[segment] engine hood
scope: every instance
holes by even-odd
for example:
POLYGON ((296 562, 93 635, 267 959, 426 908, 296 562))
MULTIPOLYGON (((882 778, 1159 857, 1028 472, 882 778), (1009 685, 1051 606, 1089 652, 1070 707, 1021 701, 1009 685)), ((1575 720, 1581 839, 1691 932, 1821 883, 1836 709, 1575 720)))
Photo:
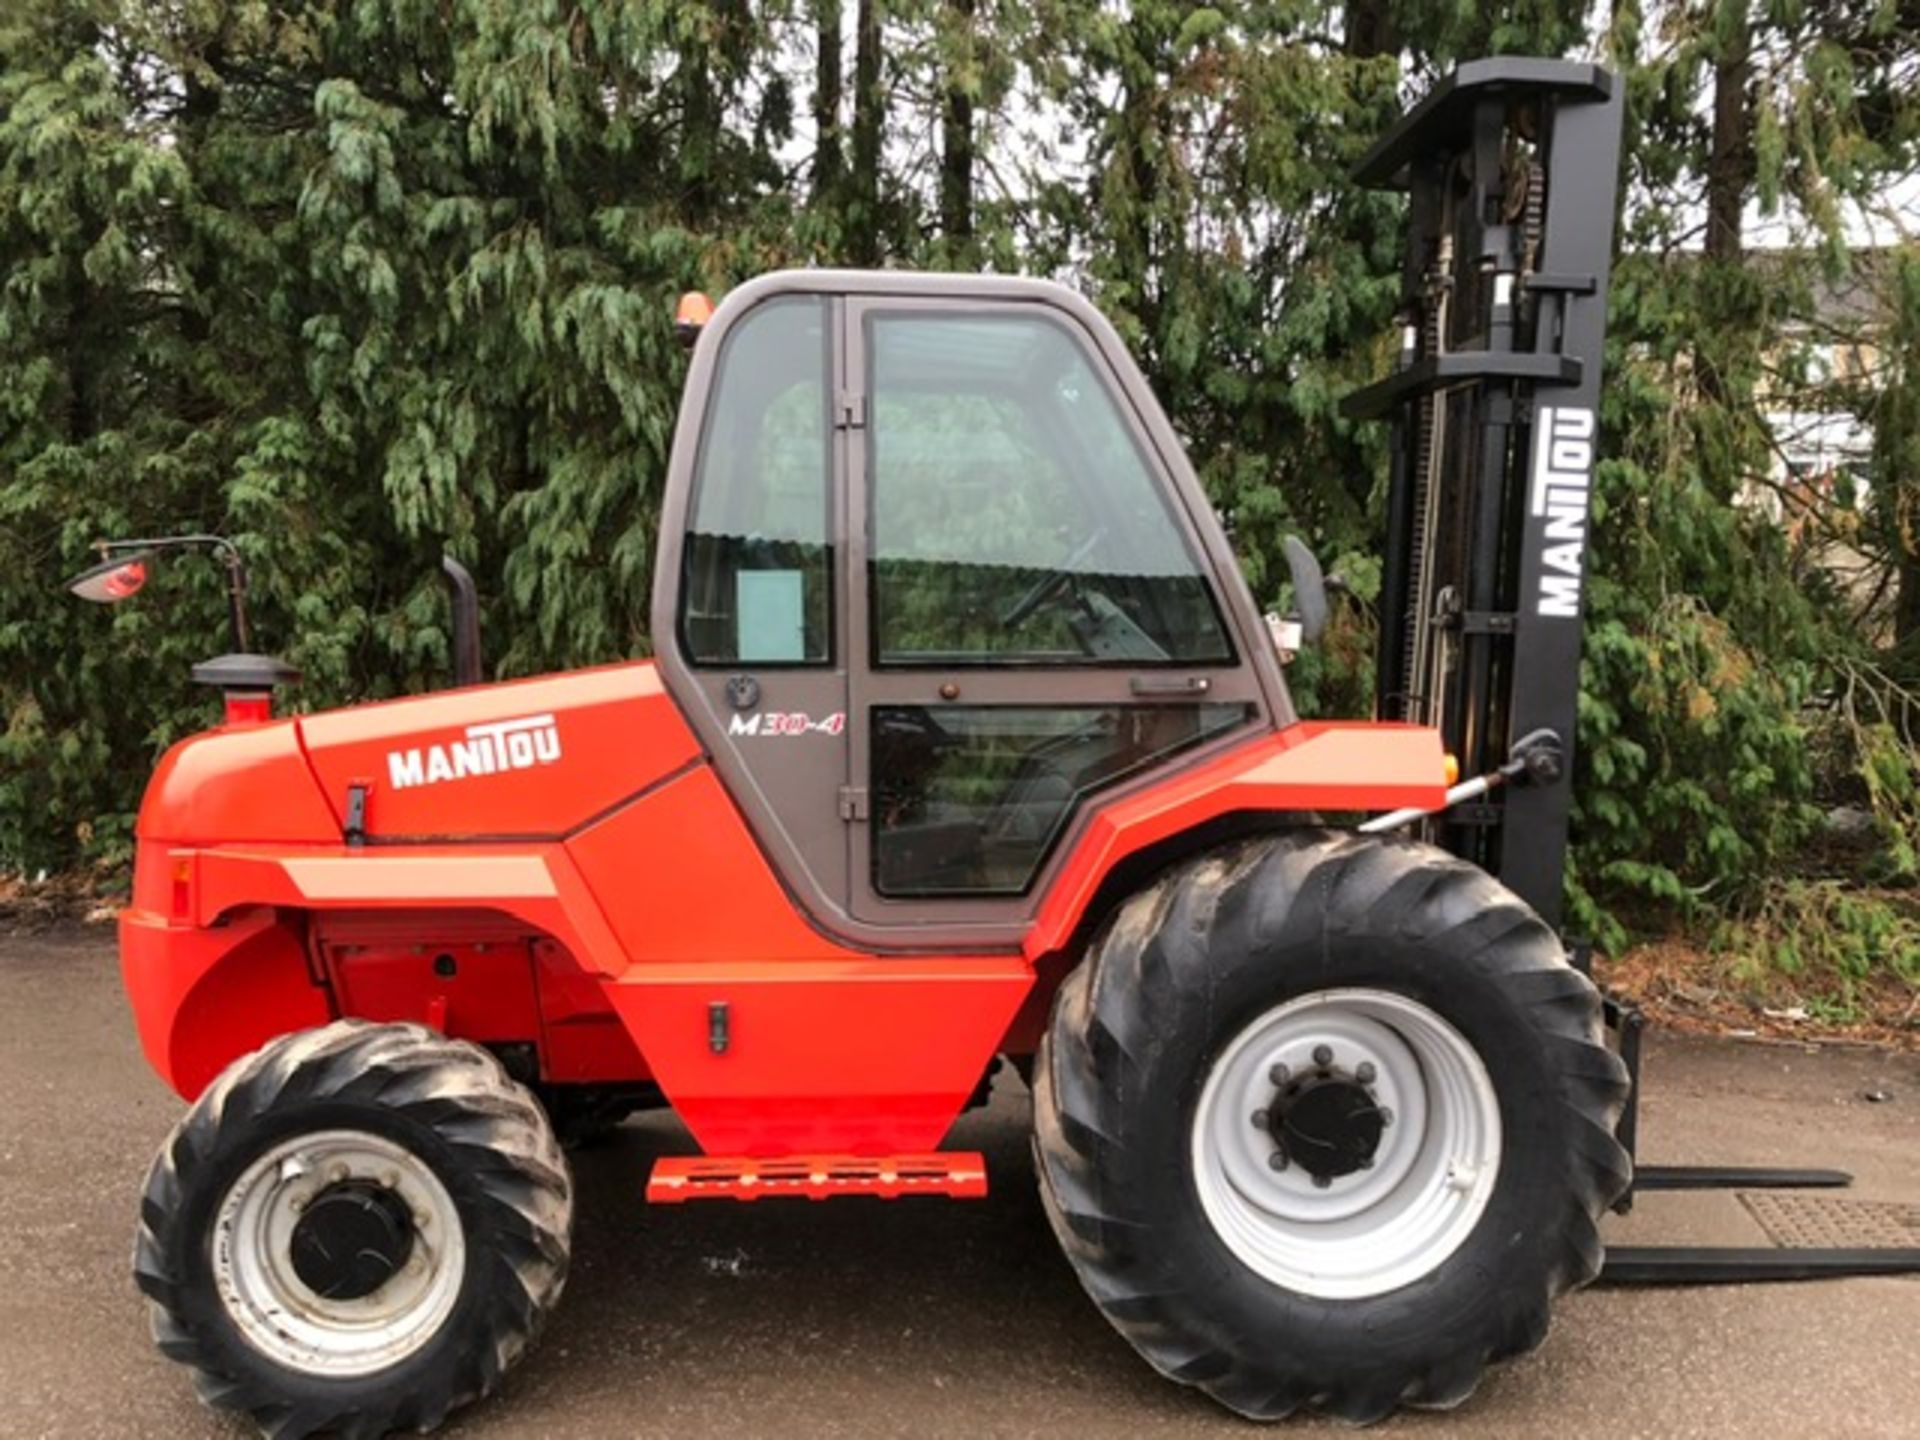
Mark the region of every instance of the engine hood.
POLYGON ((650 661, 438 693, 309 716, 296 721, 309 764, 336 822, 344 827, 351 787, 366 787, 364 833, 375 839, 506 839, 562 836, 698 756, 698 747, 650 661))
POLYGON ((136 835, 141 844, 209 845, 230 842, 339 844, 341 833, 338 819, 329 809, 302 752, 295 721, 283 720, 265 724, 228 728, 192 736, 174 745, 163 757, 149 783, 139 813, 136 835))

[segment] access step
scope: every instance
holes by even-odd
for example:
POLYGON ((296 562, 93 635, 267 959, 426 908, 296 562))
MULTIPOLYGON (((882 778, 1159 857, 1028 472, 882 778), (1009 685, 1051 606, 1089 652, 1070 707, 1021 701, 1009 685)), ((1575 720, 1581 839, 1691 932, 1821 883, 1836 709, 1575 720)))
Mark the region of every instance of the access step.
POLYGON ((675 1204, 704 1199, 752 1200, 785 1197, 820 1201, 849 1195, 893 1199, 911 1195, 935 1195, 955 1199, 981 1199, 988 1193, 984 1158, 979 1152, 932 1152, 878 1157, 842 1155, 798 1155, 775 1158, 719 1157, 663 1157, 654 1162, 645 1193, 650 1204, 675 1204))

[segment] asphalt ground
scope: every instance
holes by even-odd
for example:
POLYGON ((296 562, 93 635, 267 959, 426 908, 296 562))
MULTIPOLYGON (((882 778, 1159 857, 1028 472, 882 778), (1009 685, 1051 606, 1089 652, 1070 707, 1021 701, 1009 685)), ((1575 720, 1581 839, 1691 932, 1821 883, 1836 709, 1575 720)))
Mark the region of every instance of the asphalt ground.
MULTIPOLYGON (((670 1436, 1180 1436, 1251 1434, 1254 1428, 1152 1374, 1099 1318, 1056 1251, 1038 1205, 1025 1141, 1027 1097, 1017 1081, 1003 1077, 991 1108, 968 1117, 952 1143, 986 1151, 994 1192, 986 1202, 770 1202, 649 1209, 639 1197, 650 1156, 688 1150, 684 1133, 666 1116, 631 1121, 609 1144, 576 1157, 580 1204, 572 1278, 555 1322, 498 1396, 460 1415, 443 1434, 473 1437, 670 1436)), ((150 1158, 181 1106, 145 1069, 120 994, 106 931, 0 935, 0 1086, 10 1102, 0 1114, 0 1437, 198 1437, 249 1433, 199 1408, 185 1374, 153 1352, 128 1268, 137 1191, 150 1158)), ((1460 1411, 1398 1417, 1376 1433, 1434 1436, 1920 1436, 1920 1277, 1687 1290, 1590 1290, 1563 1302, 1544 1348, 1497 1370, 1460 1411)), ((1854 1171, 1859 1198, 1920 1202, 1920 1058, 1846 1049, 1793 1049, 1652 1037, 1642 1157, 1671 1162, 1832 1165, 1854 1171)), ((1767 1243, 1735 1195, 1650 1195, 1608 1234, 1619 1242, 1767 1243)), ((1293 1422, 1279 1433, 1320 1433, 1324 1422, 1293 1422)))

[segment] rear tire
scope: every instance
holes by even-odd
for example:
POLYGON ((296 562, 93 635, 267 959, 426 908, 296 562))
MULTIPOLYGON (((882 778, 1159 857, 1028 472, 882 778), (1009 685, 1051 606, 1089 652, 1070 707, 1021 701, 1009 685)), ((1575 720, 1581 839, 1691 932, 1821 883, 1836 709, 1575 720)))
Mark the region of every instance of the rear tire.
POLYGON ((1450 1408, 1472 1393, 1487 1363, 1535 1348, 1546 1335, 1551 1300, 1595 1277, 1603 1256, 1596 1222, 1629 1181, 1629 1161, 1612 1134, 1628 1086, 1624 1069, 1603 1044, 1598 995, 1531 909, 1477 868, 1428 846, 1311 830, 1256 839, 1180 865, 1120 908, 1061 989, 1036 1062, 1034 1147, 1043 1203, 1072 1266, 1112 1324, 1158 1370, 1252 1419, 1277 1419, 1304 1407, 1363 1424, 1401 1405, 1450 1408))
POLYGON ((347 1021, 283 1037, 230 1065, 182 1118, 149 1170, 135 1249, 134 1279, 150 1300, 154 1339, 165 1355, 189 1367, 205 1404, 245 1414, 275 1438, 328 1432, 356 1438, 436 1428, 452 1410, 494 1390, 558 1300, 567 1270, 573 1192, 567 1167, 540 1106, 487 1051, 419 1026, 347 1021))

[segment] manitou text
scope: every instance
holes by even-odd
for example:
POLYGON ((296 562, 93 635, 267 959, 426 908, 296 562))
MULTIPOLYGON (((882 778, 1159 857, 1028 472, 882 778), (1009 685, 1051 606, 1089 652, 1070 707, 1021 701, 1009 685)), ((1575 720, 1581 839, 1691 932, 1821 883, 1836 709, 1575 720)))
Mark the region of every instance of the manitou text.
POLYGON ((1545 524, 1535 613, 1543 617, 1577 618, 1579 614, 1592 472, 1595 417, 1587 408, 1543 407, 1538 411, 1531 490, 1531 515, 1545 524))
POLYGON ((387 755, 391 785, 398 789, 532 768, 561 759, 561 743, 553 715, 543 715, 485 723, 466 727, 464 741, 393 751, 387 755))

